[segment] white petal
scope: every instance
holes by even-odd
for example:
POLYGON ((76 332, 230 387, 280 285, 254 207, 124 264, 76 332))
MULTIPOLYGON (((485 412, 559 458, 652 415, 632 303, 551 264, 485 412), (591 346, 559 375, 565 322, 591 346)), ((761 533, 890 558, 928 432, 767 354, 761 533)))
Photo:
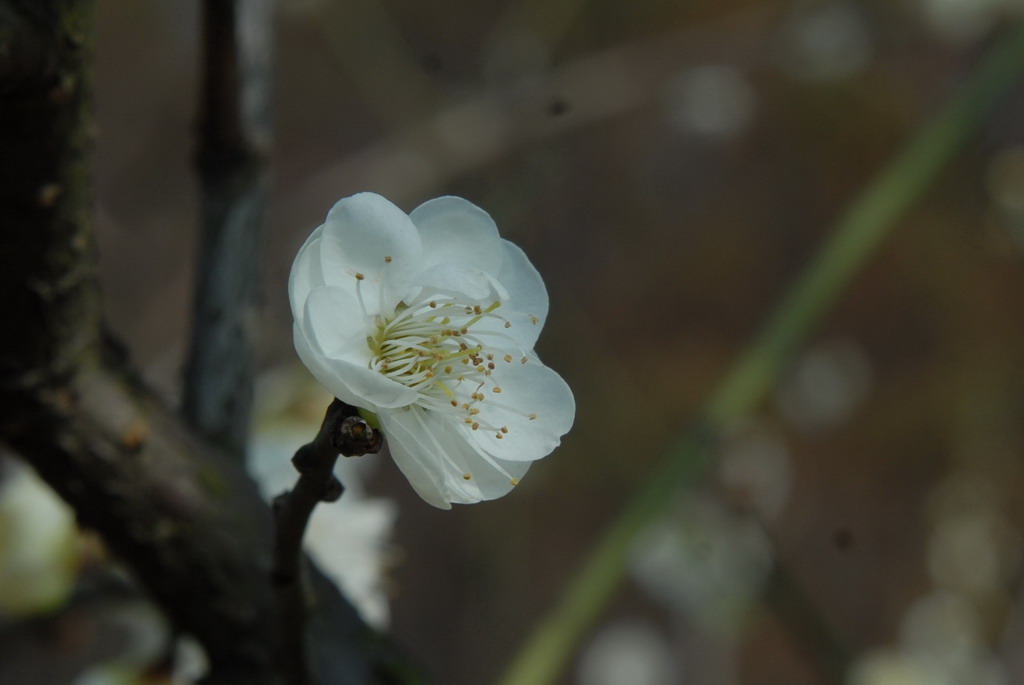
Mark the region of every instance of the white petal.
POLYGON ((470 264, 487 273, 496 273, 502 263, 502 252, 497 227, 488 213, 468 201, 458 197, 446 196, 428 201, 418 207, 409 216, 419 230, 424 247, 420 264, 425 268, 439 264, 470 264))
POLYGON ((387 272, 387 277, 402 281, 402 275, 419 269, 422 246, 418 231, 408 216, 385 198, 372 193, 360 193, 338 201, 330 211, 324 224, 320 249, 323 277, 328 285, 350 280, 357 272, 374 282, 387 272))
POLYGON ((485 454, 472 444, 448 421, 418 407, 409 408, 382 414, 382 424, 390 445, 393 458, 421 497, 429 503, 446 509, 452 503, 471 503, 498 498, 509 492, 529 468, 529 462, 503 462, 485 454))
POLYGON ((439 460, 433 453, 433 449, 413 418, 413 412, 422 411, 414 406, 393 412, 384 412, 379 415, 392 458, 420 497, 433 506, 444 509, 451 509, 451 504, 447 492, 443 470, 439 460))
POLYGON ((498 427, 506 427, 509 431, 497 439, 495 431, 477 430, 464 430, 478 446, 492 456, 509 461, 532 461, 544 457, 559 445, 561 436, 568 432, 574 420, 575 404, 571 390, 559 375, 535 358, 531 358, 525 365, 514 359, 510 365, 499 363, 492 377, 502 392, 494 393, 492 385, 481 389, 486 398, 481 404, 480 423, 498 427))
POLYGON ((511 491, 528 470, 531 462, 525 461, 507 461, 495 458, 485 453, 475 444, 466 440, 465 435, 454 427, 449 427, 449 438, 445 444, 449 446, 448 457, 445 466, 453 502, 462 503, 471 503, 499 498, 511 491))
POLYGON ((336 286, 325 286, 314 289, 309 293, 304 306, 304 315, 300 324, 312 347, 326 357, 342 359, 367 366, 372 356, 367 341, 373 324, 363 310, 355 293, 336 286))
POLYGON ((323 352, 296 323, 293 329, 294 344, 297 352, 306 367, 321 384, 337 398, 351 405, 377 411, 383 408, 390 408, 408 405, 415 400, 417 396, 415 391, 391 380, 377 372, 346 360, 326 356, 323 352))
POLYGON ((304 365, 316 379, 322 385, 333 395, 342 401, 353 406, 365 406, 366 402, 364 398, 357 395, 349 389, 348 385, 337 375, 336 369, 332 368, 322 354, 314 352, 310 347, 297 321, 293 327, 293 340, 296 351, 304 365))
POLYGON ((440 264, 416 276, 416 284, 422 287, 424 294, 451 296, 461 303, 470 304, 483 303, 488 304, 495 298, 491 278, 484 272, 472 266, 463 264, 440 264))
POLYGON ((319 252, 319 245, 322 227, 314 230, 299 250, 293 262, 289 278, 288 291, 293 317, 298 320, 304 315, 304 308, 306 299, 311 289, 324 285, 319 252))
POLYGON ((548 314, 549 304, 548 294, 540 275, 520 248, 509 241, 502 240, 504 251, 504 259, 496 278, 508 292, 508 299, 499 313, 512 324, 505 332, 513 336, 524 349, 531 350, 535 344, 548 314))

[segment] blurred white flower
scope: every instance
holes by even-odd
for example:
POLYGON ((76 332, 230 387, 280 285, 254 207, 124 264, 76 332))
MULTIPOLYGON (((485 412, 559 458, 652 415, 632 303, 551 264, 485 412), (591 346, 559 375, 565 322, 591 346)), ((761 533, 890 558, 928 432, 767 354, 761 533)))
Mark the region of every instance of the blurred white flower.
POLYGON ((784 417, 803 432, 810 434, 834 428, 846 422, 863 403, 870 393, 872 384, 872 366, 862 346, 854 340, 834 340, 817 345, 801 355, 780 382, 777 392, 778 407, 784 417))
POLYGON ((0 463, 4 471, 0 480, 0 613, 19 616, 52 609, 65 600, 72 590, 78 567, 77 531, 73 512, 31 469, 11 460, 5 460, 0 463))
POLYGON ((771 545, 762 529, 754 519, 731 511, 713 498, 689 495, 670 516, 648 530, 634 548, 630 568, 632 576, 643 590, 673 610, 725 635, 733 634, 756 601, 774 565, 771 545))
POLYGON ((501 238, 490 215, 462 198, 444 197, 429 201, 407 215, 381 195, 362 193, 340 200, 299 251, 292 268, 289 285, 296 351, 311 373, 341 401, 376 414, 395 461, 422 499, 439 508, 501 497, 514 487, 532 462, 549 454, 572 425, 575 409, 572 393, 559 375, 542 364, 532 351, 549 309, 545 285, 521 249, 501 238))
POLYGON ((863 70, 869 62, 874 51, 874 37, 864 11, 858 4, 847 0, 827 0, 823 2, 798 4, 795 12, 783 26, 779 59, 785 72, 797 79, 817 83, 835 81, 852 76, 863 70))
POLYGON ((681 682, 679 663, 675 651, 667 638, 652 625, 637 621, 618 621, 603 628, 594 638, 581 655, 577 676, 578 685, 671 685, 681 682))
POLYGON ((954 43, 967 44, 979 39, 996 25, 1002 10, 1012 6, 1014 0, 920 0, 921 7, 927 26, 941 38, 954 43))
POLYGON ((727 139, 743 133, 749 126, 753 119, 755 104, 755 94, 745 75, 734 67, 726 65, 708 65, 686 69, 666 83, 663 98, 669 123, 678 129, 706 136, 727 139))

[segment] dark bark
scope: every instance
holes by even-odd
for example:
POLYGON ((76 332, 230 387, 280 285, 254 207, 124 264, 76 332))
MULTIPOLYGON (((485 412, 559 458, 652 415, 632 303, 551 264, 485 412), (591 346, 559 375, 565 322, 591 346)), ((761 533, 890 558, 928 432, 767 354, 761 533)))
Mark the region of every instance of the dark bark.
POLYGON ((305 571, 302 544, 308 522, 316 506, 321 502, 335 502, 343 493, 344 487, 333 474, 338 455, 357 456, 378 452, 383 444, 383 436, 358 416, 358 410, 336 399, 329 405, 317 436, 297 451, 292 461, 301 476, 292 491, 278 497, 275 503, 275 540, 273 576, 277 592, 282 632, 282 668, 288 685, 306 685, 310 680, 309 668, 310 653, 307 634, 309 621, 308 600, 316 596, 305 571))
POLYGON ((20 2, 0 4, 0 171, 0 285, 5 313, 5 334, 0 337, 0 383, 5 394, 14 388, 44 385, 52 378, 65 377, 77 366, 84 354, 95 353, 98 331, 88 162, 93 133, 89 112, 90 72, 85 68, 91 48, 91 3, 87 0, 52 0, 38 3, 20 2))
POLYGON ((90 107, 91 1, 61 1, 3 5, 4 34, 18 37, 9 44, 24 46, 4 71, 0 129, 5 153, 0 158, 3 224, 0 274, 8 334, 0 337, 0 428, 5 443, 29 461, 52 487, 74 507, 82 525, 99 530, 113 551, 129 563, 178 627, 196 635, 209 653, 215 679, 222 682, 271 683, 268 655, 274 612, 265 590, 270 518, 245 475, 218 452, 191 437, 176 418, 140 389, 101 337, 88 166, 92 135, 90 107))
MULTIPOLYGON (((75 510, 81 525, 98 530, 113 552, 126 563, 180 631, 193 634, 208 652, 211 683, 256 685, 280 683, 281 629, 271 581, 272 516, 236 456, 203 440, 138 382, 119 346, 101 331, 88 166, 93 132, 89 92, 92 40, 90 0, 0 1, 0 235, 0 293, 5 325, 0 341, 0 440, 32 465, 75 510)), ((345 599, 314 569, 311 580, 315 594, 309 598, 311 671, 315 684, 412 682, 394 675, 403 669, 391 647, 368 629, 345 599)))

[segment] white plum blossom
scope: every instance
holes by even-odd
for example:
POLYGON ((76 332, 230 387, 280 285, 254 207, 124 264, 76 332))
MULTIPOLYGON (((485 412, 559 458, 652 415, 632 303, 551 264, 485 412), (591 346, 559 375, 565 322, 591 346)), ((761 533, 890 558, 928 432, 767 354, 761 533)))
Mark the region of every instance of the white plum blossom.
POLYGON ((340 200, 298 252, 288 283, 297 353, 311 373, 340 400, 375 414, 397 465, 424 501, 441 508, 500 497, 516 486, 532 462, 549 454, 572 425, 575 409, 573 394, 559 375, 541 363, 532 350, 548 313, 548 298, 542 279, 520 248, 501 238, 489 214, 462 198, 442 197, 426 202, 408 215, 380 195, 362 193, 340 200))

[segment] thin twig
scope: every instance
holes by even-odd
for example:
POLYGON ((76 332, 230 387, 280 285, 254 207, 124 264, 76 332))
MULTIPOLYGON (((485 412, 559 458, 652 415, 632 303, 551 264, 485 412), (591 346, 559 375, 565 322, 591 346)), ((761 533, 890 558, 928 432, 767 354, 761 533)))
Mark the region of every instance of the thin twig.
POLYGON ((266 157, 270 139, 269 96, 272 6, 267 0, 207 0, 203 6, 203 71, 200 134, 197 163, 201 177, 202 231, 190 346, 185 371, 183 414, 191 424, 238 455, 242 452, 248 430, 253 381, 250 322, 257 291, 259 247, 263 230, 267 172, 266 157))
POLYGON ((354 408, 336 399, 329 405, 317 436, 298 450, 292 460, 300 475, 295 487, 275 500, 275 517, 276 521, 273 578, 278 597, 282 637, 280 658, 288 685, 305 685, 309 680, 307 639, 307 605, 310 600, 310 587, 303 568, 302 542, 309 519, 318 502, 334 502, 343 494, 343 486, 332 473, 339 454, 346 456, 357 456, 380 451, 384 437, 361 418, 354 408))

